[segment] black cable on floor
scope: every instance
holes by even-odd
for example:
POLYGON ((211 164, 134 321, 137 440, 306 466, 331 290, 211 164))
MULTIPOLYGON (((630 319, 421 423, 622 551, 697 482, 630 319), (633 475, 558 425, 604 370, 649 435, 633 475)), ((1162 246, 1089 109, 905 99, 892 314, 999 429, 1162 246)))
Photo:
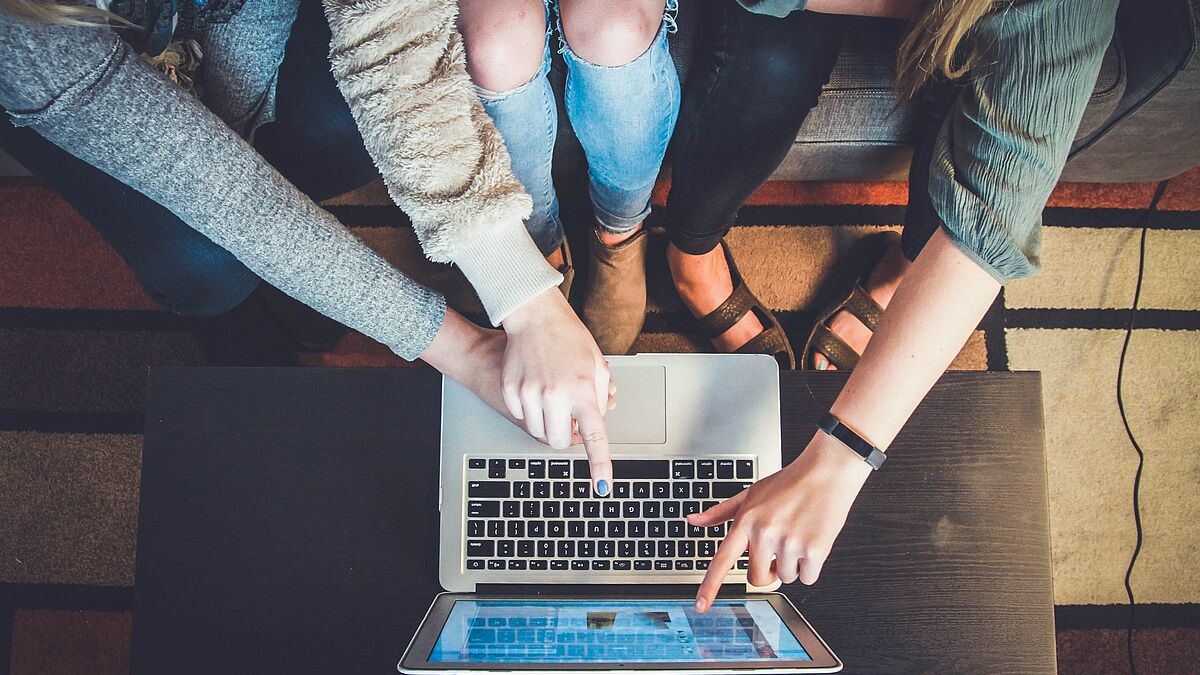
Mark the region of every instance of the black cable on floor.
POLYGON ((1137 675, 1135 660, 1134 645, 1135 599, 1131 584, 1131 577, 1143 543, 1143 529, 1140 511, 1140 486, 1145 457, 1144 453, 1133 433, 1126 414, 1122 392, 1123 379, 1126 357, 1135 325, 1145 271, 1146 243, 1150 217, 1155 211, 1165 191, 1168 181, 1161 181, 1158 185, 1147 210, 1143 213, 1140 239, 1138 271, 1134 297, 1125 334, 1118 367, 1116 391, 1117 404, 1125 431, 1138 457, 1138 464, 1134 479, 1132 499, 1136 536, 1136 541, 1124 578, 1124 584, 1129 604, 1129 617, 1127 629, 1127 653, 1131 675, 1137 675))

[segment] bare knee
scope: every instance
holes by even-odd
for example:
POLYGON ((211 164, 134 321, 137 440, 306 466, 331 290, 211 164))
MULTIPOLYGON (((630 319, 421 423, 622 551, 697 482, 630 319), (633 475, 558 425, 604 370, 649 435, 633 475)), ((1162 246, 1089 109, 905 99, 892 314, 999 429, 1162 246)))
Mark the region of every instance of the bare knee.
POLYGON ((618 66, 627 64, 638 58, 651 44, 659 31, 666 0, 612 0, 608 2, 592 2, 585 0, 562 0, 561 7, 564 37, 574 53, 588 62, 604 66, 618 66))
POLYGON ((498 92, 514 89, 530 81, 538 72, 543 62, 545 45, 546 25, 545 9, 541 0, 460 0, 458 26, 464 40, 468 71, 474 83, 485 89, 498 92))

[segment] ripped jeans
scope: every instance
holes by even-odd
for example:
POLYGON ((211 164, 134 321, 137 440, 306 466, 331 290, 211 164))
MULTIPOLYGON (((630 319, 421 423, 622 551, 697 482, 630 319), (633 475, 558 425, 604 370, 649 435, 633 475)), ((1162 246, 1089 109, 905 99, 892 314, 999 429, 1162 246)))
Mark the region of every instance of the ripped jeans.
POLYGON ((547 11, 546 47, 542 66, 531 81, 502 93, 475 87, 483 105, 504 139, 512 161, 513 172, 533 198, 533 211, 526 223, 530 235, 545 256, 560 248, 564 236, 551 171, 557 128, 557 108, 548 75, 551 65, 551 36, 558 33, 558 49, 567 66, 565 104, 568 117, 584 151, 589 169, 589 191, 598 228, 617 234, 631 231, 649 214, 651 193, 680 109, 680 82, 668 50, 667 34, 674 29, 674 16, 678 0, 667 0, 662 26, 646 51, 628 64, 610 67, 593 64, 576 55, 564 37, 561 20, 551 23, 555 12, 550 0, 544 0, 547 11))

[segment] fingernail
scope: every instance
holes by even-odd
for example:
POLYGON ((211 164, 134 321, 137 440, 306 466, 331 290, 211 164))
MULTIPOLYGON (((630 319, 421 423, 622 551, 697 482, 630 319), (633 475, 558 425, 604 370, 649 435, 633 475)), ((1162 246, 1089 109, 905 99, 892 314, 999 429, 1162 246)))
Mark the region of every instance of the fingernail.
POLYGON ((597 494, 603 497, 608 496, 609 492, 609 486, 608 481, 604 479, 597 480, 596 489, 597 494))
POLYGON ((824 360, 818 360, 817 365, 817 369, 823 371, 827 369, 828 363, 824 360))
POLYGON ((697 611, 704 612, 707 606, 707 602, 705 598, 697 598, 695 602, 695 607, 697 611))

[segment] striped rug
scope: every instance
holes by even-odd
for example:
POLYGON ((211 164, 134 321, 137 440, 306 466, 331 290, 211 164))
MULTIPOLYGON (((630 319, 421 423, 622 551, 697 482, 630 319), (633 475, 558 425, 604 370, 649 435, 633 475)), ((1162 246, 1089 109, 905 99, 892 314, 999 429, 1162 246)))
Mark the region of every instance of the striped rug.
MULTIPOLYGON (((181 321, 147 299, 115 253, 53 192, 29 178, 0 179, 0 674, 127 673, 145 375, 148 366, 201 364, 198 348, 181 321)), ((1115 408, 1115 373, 1136 274, 1139 218, 1155 186, 1062 184, 1045 210, 1045 274, 1007 288, 957 358, 955 369, 1043 371, 1060 668, 1063 673, 1125 672, 1123 576, 1134 537, 1130 497, 1135 460, 1115 408)), ((1132 425, 1148 454, 1141 499, 1147 539, 1133 583, 1140 604, 1137 639, 1140 673, 1192 672, 1200 657, 1200 490, 1200 428, 1195 423, 1200 392, 1200 169, 1170 181, 1159 211, 1149 221, 1147 275, 1128 361, 1125 398, 1132 425)), ((781 318, 796 344, 802 344, 821 286, 839 256, 857 237, 902 223, 906 190, 904 183, 775 183, 766 185, 740 213, 729 240, 749 285, 781 318)), ((478 316, 480 304, 455 270, 424 261, 402 214, 391 205, 381 185, 375 184, 326 203, 346 225, 398 266, 446 293, 453 305, 478 316)), ((667 283, 661 258, 653 259, 651 313, 635 348, 642 351, 689 351, 707 348, 667 283)), ((310 366, 396 366, 404 363, 370 340, 352 333, 333 352, 306 357, 310 366)))

